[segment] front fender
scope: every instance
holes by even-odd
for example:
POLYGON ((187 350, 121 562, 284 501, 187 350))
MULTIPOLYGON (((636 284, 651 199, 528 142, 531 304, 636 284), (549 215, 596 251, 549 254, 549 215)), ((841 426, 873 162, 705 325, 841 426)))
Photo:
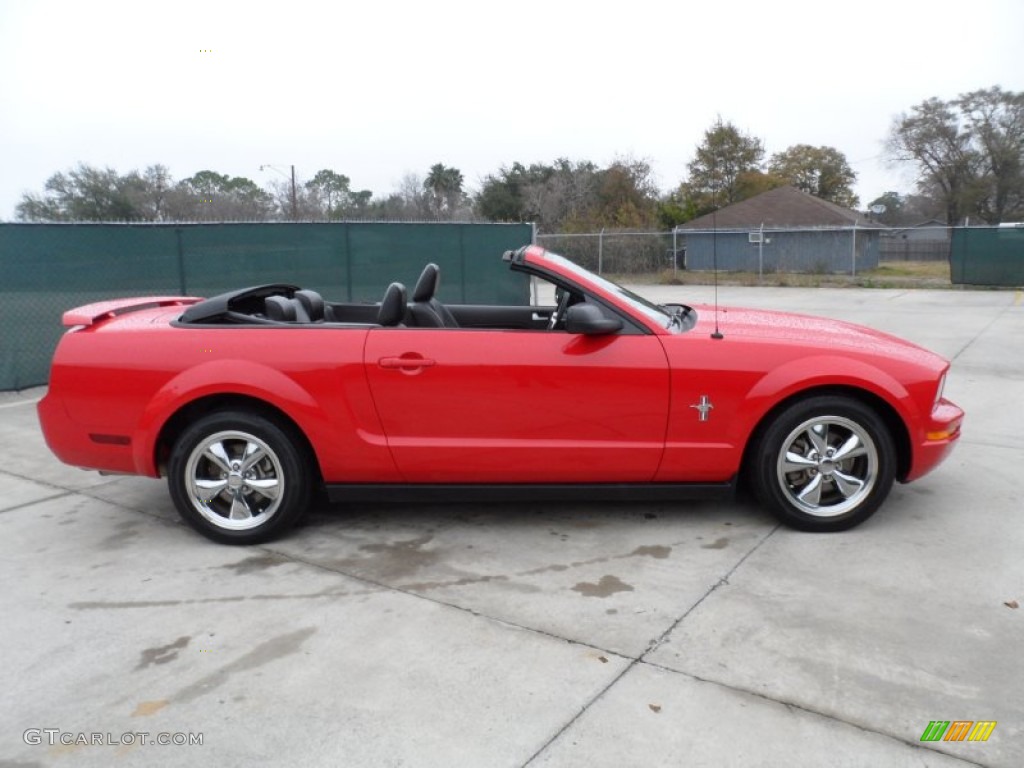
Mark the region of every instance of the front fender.
POLYGON ((779 403, 803 391, 829 387, 855 388, 871 393, 890 405, 905 425, 915 423, 921 418, 920 410, 905 386, 893 376, 880 368, 865 361, 832 355, 817 355, 789 361, 768 372, 755 383, 744 400, 737 421, 748 436, 769 411, 779 403))

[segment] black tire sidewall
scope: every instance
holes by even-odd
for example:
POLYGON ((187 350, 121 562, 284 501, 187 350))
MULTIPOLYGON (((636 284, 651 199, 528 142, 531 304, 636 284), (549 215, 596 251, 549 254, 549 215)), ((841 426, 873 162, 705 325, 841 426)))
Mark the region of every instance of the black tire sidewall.
POLYGON ((859 400, 837 395, 818 395, 791 404, 775 416, 760 436, 750 458, 752 465, 750 474, 757 499, 782 522, 797 529, 815 532, 830 532, 846 530, 860 524, 874 514, 888 495, 894 482, 896 469, 896 454, 894 441, 886 424, 874 409, 859 400), (822 416, 838 416, 851 420, 864 429, 875 443, 878 459, 878 466, 874 487, 860 504, 843 514, 833 517, 817 517, 794 507, 779 486, 776 469, 783 442, 797 426, 810 419, 822 416))
POLYGON ((267 541, 278 536, 297 522, 309 506, 311 487, 310 473, 298 444, 287 428, 261 415, 243 411, 225 411, 205 416, 183 431, 173 446, 168 464, 168 484, 171 497, 181 517, 190 525, 205 536, 217 542, 229 544, 253 544, 267 541), (218 527, 202 516, 192 505, 187 487, 187 468, 188 457, 198 444, 214 433, 231 430, 246 432, 264 441, 276 455, 285 478, 284 490, 280 504, 274 515, 264 523, 246 530, 234 531, 218 527))

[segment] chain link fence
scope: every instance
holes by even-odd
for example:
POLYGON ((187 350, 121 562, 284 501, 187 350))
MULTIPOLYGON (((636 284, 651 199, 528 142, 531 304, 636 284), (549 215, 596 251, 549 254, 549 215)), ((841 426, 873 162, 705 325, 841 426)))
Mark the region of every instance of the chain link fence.
POLYGON ((599 274, 624 276, 659 273, 664 270, 673 268, 673 234, 669 232, 602 231, 597 233, 563 234, 538 234, 536 238, 538 244, 575 262, 583 267, 599 274))
POLYGON ((856 274, 890 262, 933 262, 949 264, 953 284, 1012 286, 1024 285, 1024 224, 971 227, 949 227, 930 224, 905 228, 857 227, 687 229, 681 226, 673 232, 604 231, 587 233, 537 234, 537 243, 597 273, 615 276, 655 275, 680 269, 755 273, 856 274))
POLYGON ((884 262, 903 261, 950 261, 952 232, 955 228, 943 226, 922 226, 907 228, 898 228, 882 231, 880 241, 880 260, 884 262))

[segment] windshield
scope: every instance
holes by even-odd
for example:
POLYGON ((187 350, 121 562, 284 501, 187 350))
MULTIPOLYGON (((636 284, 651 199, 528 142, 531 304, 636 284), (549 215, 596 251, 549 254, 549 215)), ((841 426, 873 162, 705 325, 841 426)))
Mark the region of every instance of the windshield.
POLYGON ((570 273, 592 283, 617 296, 636 310, 663 327, 668 328, 672 326, 673 320, 673 314, 661 307, 617 284, 587 270, 559 255, 546 250, 545 259, 557 264, 570 273))

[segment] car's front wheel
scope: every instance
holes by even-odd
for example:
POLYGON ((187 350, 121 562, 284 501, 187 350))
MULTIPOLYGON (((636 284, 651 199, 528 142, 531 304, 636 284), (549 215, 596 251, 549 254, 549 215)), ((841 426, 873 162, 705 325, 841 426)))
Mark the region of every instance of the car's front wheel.
POLYGON ((798 529, 819 532, 846 530, 864 521, 877 510, 890 491, 895 477, 896 454, 893 439, 885 423, 873 409, 858 400, 836 396, 815 396, 796 402, 779 413, 761 434, 751 455, 753 485, 759 500, 783 522, 798 529))
POLYGON ((230 411, 207 415, 185 430, 175 443, 168 466, 168 482, 171 496, 181 516, 194 528, 209 538, 222 543, 245 544, 262 542, 277 536, 297 521, 308 508, 312 482, 303 454, 289 431, 263 416, 243 411, 230 411))

